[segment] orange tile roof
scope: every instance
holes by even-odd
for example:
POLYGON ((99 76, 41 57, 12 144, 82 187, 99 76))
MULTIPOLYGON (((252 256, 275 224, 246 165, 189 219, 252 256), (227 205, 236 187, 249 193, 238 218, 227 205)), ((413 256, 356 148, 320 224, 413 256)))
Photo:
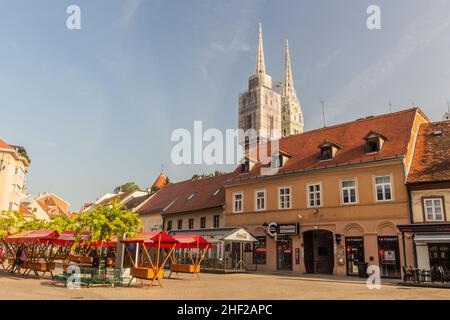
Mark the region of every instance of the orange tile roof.
POLYGON ((407 183, 411 184, 413 183, 450 181, 450 121, 443 121, 441 122, 422 124, 420 128, 415 147, 413 159, 410 171, 407 178, 407 183))
POLYGON ((167 178, 162 172, 157 178, 153 184, 152 187, 158 188, 158 189, 164 186, 167 182, 167 178))
POLYGON ((0 148, 5 149, 15 149, 10 145, 8 144, 4 141, 0 139, 0 148))
POLYGON ((232 172, 219 176, 183 181, 166 185, 151 197, 137 212, 141 214, 164 211, 167 214, 214 208, 224 205, 225 199, 225 193, 223 187, 225 181, 235 176, 237 172, 232 172), (221 190, 215 196, 213 195, 217 190, 221 190), (188 199, 193 193, 194 195, 190 200, 188 199))
MULTIPOLYGON (((411 131, 417 111, 421 113, 420 108, 412 108, 397 112, 376 116, 368 117, 350 122, 314 130, 286 137, 279 140, 279 148, 291 156, 277 172, 278 174, 331 167, 404 156, 407 152, 407 148, 411 135, 411 131), (369 154, 365 152, 365 144, 364 137, 371 131, 375 131, 389 138, 383 145, 382 149, 379 153, 369 154), (331 141, 341 146, 333 159, 325 161, 321 161, 320 156, 320 149, 317 147, 325 140, 331 141)), ((241 173, 232 180, 246 179, 260 176, 262 164, 258 163, 252 169, 249 173, 241 173)), ((270 150, 270 142, 267 148, 270 150)))

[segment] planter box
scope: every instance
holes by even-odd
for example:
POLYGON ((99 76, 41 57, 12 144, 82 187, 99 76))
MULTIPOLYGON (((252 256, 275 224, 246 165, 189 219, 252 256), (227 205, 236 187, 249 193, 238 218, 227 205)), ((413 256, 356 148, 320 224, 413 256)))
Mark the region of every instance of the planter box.
POLYGON ((200 271, 200 266, 191 265, 181 264, 172 264, 170 267, 170 271, 174 272, 187 273, 199 273, 200 271))
POLYGON ((162 279, 164 276, 164 271, 165 270, 161 269, 156 277, 154 271, 150 268, 146 268, 132 267, 130 270, 130 275, 136 278, 141 279, 152 280, 155 276, 155 279, 162 279))
POLYGON ((34 271, 45 272, 52 270, 55 270, 55 263, 34 262, 25 262, 23 267, 26 269, 29 269, 34 271))
POLYGON ((82 256, 74 255, 70 255, 69 257, 69 261, 81 263, 91 263, 93 262, 93 258, 91 257, 82 256))

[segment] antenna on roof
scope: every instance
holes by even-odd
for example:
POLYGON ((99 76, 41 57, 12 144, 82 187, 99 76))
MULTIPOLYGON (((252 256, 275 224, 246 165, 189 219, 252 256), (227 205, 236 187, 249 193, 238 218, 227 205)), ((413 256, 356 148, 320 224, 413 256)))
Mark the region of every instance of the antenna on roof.
POLYGON ((392 113, 392 104, 389 100, 389 113, 392 113))
POLYGON ((412 102, 412 107, 415 107, 416 105, 414 99, 412 102))
POLYGON ((450 102, 448 99, 447 101, 447 106, 449 115, 450 113, 450 102))
POLYGON ((322 111, 323 121, 323 126, 326 127, 325 115, 325 111, 324 102, 325 101, 321 100, 322 111))

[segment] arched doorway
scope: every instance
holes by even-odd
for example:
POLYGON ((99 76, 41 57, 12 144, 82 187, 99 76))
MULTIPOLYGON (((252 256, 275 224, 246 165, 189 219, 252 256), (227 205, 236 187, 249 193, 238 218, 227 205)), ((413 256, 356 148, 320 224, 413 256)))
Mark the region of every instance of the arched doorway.
POLYGON ((311 273, 332 274, 334 266, 334 249, 333 233, 326 230, 311 230, 303 233, 304 256, 305 268, 307 273, 311 273))

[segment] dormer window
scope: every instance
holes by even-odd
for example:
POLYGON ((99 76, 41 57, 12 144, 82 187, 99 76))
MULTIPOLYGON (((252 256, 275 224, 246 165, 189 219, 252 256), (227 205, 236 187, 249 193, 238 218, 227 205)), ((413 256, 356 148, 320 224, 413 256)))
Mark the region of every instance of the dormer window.
POLYGON ((325 140, 319 145, 320 151, 320 158, 322 161, 326 160, 330 160, 334 158, 338 150, 342 148, 343 147, 339 145, 326 140, 325 140))
POLYGON ((216 196, 220 193, 221 189, 222 188, 217 189, 213 194, 213 196, 216 196))
POLYGON ((365 142, 365 152, 368 153, 375 153, 380 152, 384 143, 384 142, 388 140, 388 138, 381 134, 374 131, 370 131, 364 138, 365 142))
POLYGON ((245 158, 243 163, 241 165, 241 172, 244 173, 249 173, 253 168, 256 163, 257 162, 249 159, 250 158, 245 158))
POLYGON ((284 166, 291 156, 291 155, 284 151, 279 150, 281 151, 279 152, 277 152, 272 155, 271 160, 271 167, 274 168, 280 168, 284 166))
POLYGON ((277 153, 272 156, 272 167, 274 168, 278 168, 282 167, 283 163, 282 155, 279 153, 277 153))

